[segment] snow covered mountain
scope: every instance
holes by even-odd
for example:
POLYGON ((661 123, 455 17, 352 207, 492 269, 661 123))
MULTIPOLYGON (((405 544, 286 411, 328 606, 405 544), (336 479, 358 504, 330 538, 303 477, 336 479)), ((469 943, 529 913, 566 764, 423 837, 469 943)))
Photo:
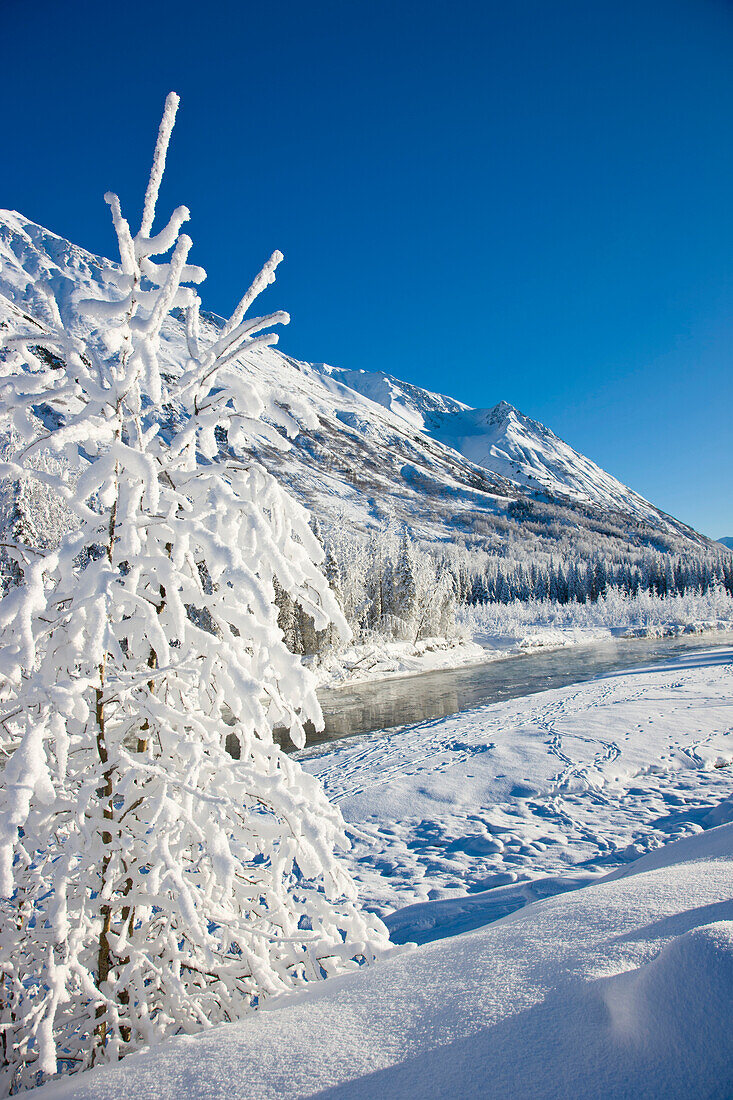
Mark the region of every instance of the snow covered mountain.
MULTIPOLYGON (((610 538, 618 544, 649 545, 661 550, 711 546, 709 541, 655 507, 555 436, 551 431, 504 402, 489 410, 472 409, 449 397, 423 390, 378 371, 366 372, 300 362, 274 349, 263 349, 242 358, 241 365, 260 388, 271 393, 282 410, 280 447, 265 435, 251 434, 247 449, 283 481, 324 523, 362 531, 393 521, 406 524, 421 537, 432 541, 459 537, 501 539, 511 525, 529 516, 535 524, 544 524, 550 540, 559 527, 568 532, 579 526, 591 529, 596 541, 610 538), (284 441, 288 423, 292 442, 284 441)), ((95 296, 113 262, 93 255, 13 211, 0 211, 0 330, 27 331, 29 326, 42 330, 53 322, 42 282, 50 282, 62 312, 69 299, 95 296)), ((173 360, 186 355, 183 323, 173 318, 164 328, 163 356, 173 360)), ((214 340, 221 321, 211 313, 204 318, 205 335, 214 340)))
POLYGON ((421 431, 429 431, 432 418, 440 416, 472 411, 469 407, 456 400, 441 394, 434 393, 395 378, 380 371, 349 370, 322 363, 313 365, 314 369, 338 381, 387 409, 421 431))
POLYGON ((426 391, 379 372, 352 371, 319 364, 319 369, 387 408, 443 444, 459 452, 473 463, 526 488, 556 497, 567 497, 579 503, 626 513, 645 520, 658 518, 659 512, 650 503, 575 450, 542 424, 526 416, 505 401, 489 409, 473 409, 449 397, 426 391))

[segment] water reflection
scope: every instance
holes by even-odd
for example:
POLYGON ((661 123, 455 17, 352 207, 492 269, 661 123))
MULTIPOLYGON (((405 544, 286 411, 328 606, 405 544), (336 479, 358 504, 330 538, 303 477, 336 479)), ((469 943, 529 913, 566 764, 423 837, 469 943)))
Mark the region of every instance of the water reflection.
POLYGON ((325 729, 318 733, 309 729, 308 744, 312 745, 383 729, 409 725, 463 711, 482 704, 510 699, 589 680, 599 675, 660 664, 675 656, 692 655, 694 651, 732 645, 733 634, 711 634, 665 639, 617 639, 543 653, 528 654, 460 669, 432 672, 391 680, 320 691, 319 696, 325 718, 325 729))

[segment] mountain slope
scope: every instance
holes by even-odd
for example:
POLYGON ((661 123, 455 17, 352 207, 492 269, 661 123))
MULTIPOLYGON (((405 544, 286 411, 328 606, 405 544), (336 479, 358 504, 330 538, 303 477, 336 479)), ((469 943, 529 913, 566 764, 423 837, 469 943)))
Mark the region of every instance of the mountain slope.
POLYGON ((489 409, 474 409, 443 395, 431 393, 380 372, 350 371, 321 364, 319 369, 387 408, 446 446, 457 451, 475 464, 528 489, 584 504, 626 513, 644 520, 659 518, 659 511, 646 500, 571 447, 540 423, 526 416, 504 401, 489 409))
MULTIPOLYGON (((568 530, 586 526, 598 541, 610 538, 622 548, 624 544, 683 549, 710 545, 707 540, 658 510, 545 429, 503 402, 491 410, 474 410, 453 399, 426 391, 379 372, 361 372, 301 362, 271 348, 243 355, 240 365, 283 411, 278 427, 283 442, 273 446, 271 434, 253 432, 246 448, 289 487, 323 522, 356 533, 391 522, 404 523, 429 541, 491 536, 498 553, 508 522, 530 510, 550 541, 558 524, 568 530), (286 421, 295 429, 291 444, 284 439, 286 421)), ((0 210, 0 327, 13 332, 51 324, 49 304, 41 283, 51 283, 62 313, 79 297, 98 296, 112 261, 96 257, 14 212, 0 210)), ((178 359, 186 354, 183 321, 171 317, 164 327, 163 358, 178 359)), ((203 338, 214 340, 221 324, 219 317, 204 315, 203 338)))

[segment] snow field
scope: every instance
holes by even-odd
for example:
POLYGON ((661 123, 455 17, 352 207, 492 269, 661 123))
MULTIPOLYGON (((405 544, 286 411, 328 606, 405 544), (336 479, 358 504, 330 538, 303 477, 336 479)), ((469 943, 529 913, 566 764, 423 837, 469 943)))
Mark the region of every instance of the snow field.
POLYGON ((662 667, 618 674, 334 748, 306 761, 344 811, 356 844, 350 860, 362 894, 387 916, 395 938, 426 941, 360 971, 269 1002, 269 1007, 195 1037, 179 1037, 125 1059, 121 1066, 94 1070, 36 1091, 40 1100, 204 1100, 327 1097, 331 1100, 504 1097, 525 1100, 728 1099, 733 1093, 733 795, 731 790, 733 647, 676 656, 662 667))
POLYGON ((348 857, 362 900, 386 919, 394 938, 422 940, 445 934, 444 920, 455 921, 455 908, 449 907, 449 919, 435 902, 462 895, 467 912, 459 926, 475 926, 537 898, 579 885, 671 840, 727 820, 725 806, 733 785, 733 649, 726 647, 680 655, 653 669, 609 675, 587 683, 480 708, 407 729, 353 739, 304 759, 305 768, 320 779, 330 800, 340 805, 354 845, 348 857))
POLYGON ((170 1040, 158 1048, 129 1057, 120 1067, 96 1070, 34 1092, 40 1100, 178 1100, 183 1097, 213 1100, 322 1097, 331 1100, 404 1100, 511 1096, 515 1100, 585 1100, 727 1098, 733 1090, 733 1046, 730 1029, 733 991, 733 823, 656 851, 587 889, 542 901, 487 927, 403 953, 349 977, 330 980, 304 993, 286 997, 241 1021, 195 1037, 170 1040))

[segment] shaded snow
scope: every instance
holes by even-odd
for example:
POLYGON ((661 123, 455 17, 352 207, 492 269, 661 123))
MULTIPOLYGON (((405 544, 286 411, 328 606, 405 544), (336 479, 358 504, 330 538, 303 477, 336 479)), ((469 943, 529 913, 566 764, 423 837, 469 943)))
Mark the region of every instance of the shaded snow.
POLYGON ((497 1096, 531 1100, 651 1098, 727 1098, 733 1090, 733 1042, 730 1029, 733 1000, 733 824, 683 841, 637 861, 625 876, 607 879, 583 890, 542 901, 485 928, 404 953, 346 979, 333 980, 305 995, 288 998, 242 1021, 195 1038, 181 1038, 125 1061, 119 1068, 94 1071, 37 1092, 53 1100, 155 1100, 308 1097, 359 1100, 497 1096))

